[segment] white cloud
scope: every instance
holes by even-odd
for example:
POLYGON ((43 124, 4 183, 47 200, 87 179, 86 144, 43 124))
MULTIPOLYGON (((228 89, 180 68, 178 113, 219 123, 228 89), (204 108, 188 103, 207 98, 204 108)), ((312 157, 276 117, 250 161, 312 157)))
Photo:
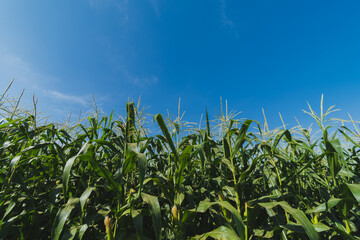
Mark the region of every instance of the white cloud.
POLYGON ((91 102, 91 95, 83 96, 79 96, 68 93, 64 93, 53 87, 62 82, 58 78, 41 73, 37 70, 21 57, 13 54, 0 54, 0 92, 3 92, 13 77, 15 80, 8 93, 10 97, 18 97, 24 88, 25 90, 20 103, 23 104, 23 108, 32 109, 32 101, 33 93, 37 99, 38 97, 39 111, 44 113, 45 115, 53 117, 56 119, 60 119, 67 116, 68 113, 79 109, 79 106, 86 110, 90 106, 87 104, 91 102))
POLYGON ((13 55, 3 55, 0 60, 0 64, 3 66, 5 65, 8 69, 8 67, 12 68, 16 68, 21 69, 21 72, 25 72, 28 73, 30 72, 30 68, 27 63, 24 62, 20 57, 13 55))
POLYGON ((94 9, 99 10, 109 7, 117 9, 117 10, 120 14, 120 15, 125 22, 129 19, 129 15, 128 6, 129 3, 128 0, 88 0, 89 5, 94 9))
POLYGON ((87 103, 86 98, 69 94, 62 93, 58 91, 47 89, 48 88, 43 86, 47 83, 46 85, 52 85, 52 83, 57 82, 56 78, 39 73, 36 70, 32 69, 28 63, 18 56, 8 54, 0 57, 0 71, 4 74, 8 75, 12 74, 15 79, 14 83, 20 86, 30 92, 40 94, 42 93, 48 97, 58 100, 68 102, 84 105, 88 104, 87 103))
POLYGON ((234 21, 231 21, 227 15, 226 10, 226 0, 221 0, 221 6, 220 8, 222 21, 223 25, 229 27, 233 27, 235 26, 233 22, 234 21))
POLYGON ((158 4, 158 0, 149 0, 149 1, 151 4, 157 16, 160 16, 159 5, 158 4))
POLYGON ((33 73, 29 65, 19 57, 15 55, 6 55, 6 54, 0 57, 0 63, 1 77, 6 79, 3 79, 9 81, 13 78, 16 78, 16 82, 21 82, 23 86, 23 84, 32 82, 37 77, 36 75, 38 74, 33 73))
POLYGON ((158 76, 154 75, 140 76, 134 74, 127 69, 124 64, 118 63, 117 66, 118 68, 122 73, 126 81, 132 84, 136 85, 140 87, 145 87, 154 85, 158 84, 159 80, 158 76))
POLYGON ((44 91, 46 95, 52 98, 60 101, 72 103, 79 104, 85 106, 89 105, 88 104, 88 101, 86 101, 87 97, 83 97, 69 94, 62 93, 57 91, 46 91, 46 90, 44 91))
POLYGON ((0 87, 4 87, 3 84, 10 82, 10 80, 14 78, 15 80, 12 88, 16 88, 17 91, 22 90, 24 87, 26 91, 34 92, 41 86, 50 85, 56 81, 54 77, 44 74, 40 73, 32 68, 32 67, 29 63, 19 56, 12 54, 6 54, 2 53, 0 56, 0 78, 2 81, 0 87))
POLYGON ((151 76, 149 77, 137 77, 133 78, 133 82, 134 84, 142 87, 147 86, 156 85, 158 82, 158 77, 156 76, 151 76))
MULTIPOLYGON (((95 10, 100 11, 105 8, 115 8, 118 12, 121 19, 122 24, 127 24, 130 18, 134 18, 134 16, 131 16, 131 12, 129 9, 129 0, 88 0, 89 6, 95 10)), ((148 0, 157 16, 159 17, 160 15, 159 4, 159 0, 148 0)))

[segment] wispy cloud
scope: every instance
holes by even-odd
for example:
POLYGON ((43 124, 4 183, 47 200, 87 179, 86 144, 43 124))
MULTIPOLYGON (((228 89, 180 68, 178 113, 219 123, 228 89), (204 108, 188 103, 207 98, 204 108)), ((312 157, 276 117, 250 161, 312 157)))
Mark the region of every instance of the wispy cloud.
POLYGON ((11 92, 15 91, 20 92, 25 88, 25 94, 30 93, 34 93, 48 85, 52 85, 53 83, 57 81, 54 77, 41 73, 33 68, 29 62, 25 60, 21 57, 15 54, 11 54, 0 52, 0 78, 3 81, 0 83, 0 87, 4 87, 3 84, 7 84, 13 78, 15 79, 14 83, 11 89, 10 88, 11 92))
POLYGON ((31 108, 33 93, 39 100, 39 110, 49 116, 60 119, 67 115, 68 113, 78 109, 80 107, 84 109, 90 108, 88 104, 91 102, 91 98, 90 94, 85 96, 80 96, 69 93, 65 93, 55 88, 61 80, 56 77, 41 73, 37 70, 23 58, 14 54, 8 54, 2 53, 0 56, 0 79, 5 79, 0 82, 0 87, 5 88, 12 78, 16 79, 11 87, 9 95, 11 97, 15 97, 19 95, 24 88, 25 90, 24 94, 20 103, 25 104, 24 108, 31 108))
POLYGON ((227 14, 226 9, 226 0, 221 0, 221 4, 220 8, 221 14, 221 19, 224 26, 229 27, 235 27, 235 25, 232 20, 230 20, 227 14))
POLYGON ((48 83, 45 85, 52 85, 52 83, 57 81, 55 78, 38 72, 31 67, 27 62, 20 57, 15 55, 8 54, 0 57, 0 71, 8 75, 12 74, 15 79, 15 83, 21 83, 17 85, 20 85, 27 90, 30 90, 31 93, 35 91, 39 94, 43 93, 45 95, 54 99, 62 101, 75 103, 77 104, 86 105, 87 101, 85 99, 90 97, 82 97, 69 94, 62 93, 58 91, 48 89, 43 83, 48 83))
POLYGON ((0 65, 1 77, 4 78, 9 81, 13 78, 22 85, 27 87, 30 86, 35 87, 38 81, 40 81, 41 76, 32 70, 28 63, 18 56, 9 54, 3 54, 0 58, 0 65))
POLYGON ((121 63, 117 63, 117 68, 121 71, 123 75, 125 80, 130 83, 134 85, 136 85, 140 87, 147 87, 152 86, 158 84, 159 80, 158 76, 155 74, 142 74, 142 76, 136 75, 129 71, 125 64, 121 63))
MULTIPOLYGON (((110 8, 108 7, 115 8, 118 12, 120 17, 121 17, 123 24, 127 23, 130 18, 135 18, 131 14, 129 3, 129 0, 88 0, 90 7, 97 10, 101 10, 105 8, 110 8)), ((160 16, 159 1, 160 0, 148 0, 152 7, 155 13, 158 17, 160 16)))
POLYGON ((9 67, 10 66, 12 68, 17 67, 17 68, 22 70, 22 72, 30 72, 30 68, 27 63, 26 63, 19 57, 15 55, 12 55, 6 54, 2 56, 0 60, 0 64, 3 66, 9 67))
POLYGON ((117 9, 123 21, 126 22, 128 19, 129 21, 129 12, 128 8, 129 3, 128 0, 88 0, 89 5, 94 9, 100 10, 101 9, 105 7, 111 7, 117 9))
POLYGON ((87 106, 89 102, 88 100, 87 102, 88 97, 85 97, 68 94, 63 93, 56 91, 50 91, 44 90, 45 94, 51 98, 52 98, 59 101, 78 104, 85 106, 87 106))
POLYGON ((160 16, 159 6, 158 4, 158 0, 149 0, 149 1, 153 8, 157 16, 160 16))
POLYGON ((148 86, 156 85, 158 82, 159 81, 157 76, 151 76, 149 77, 137 77, 133 78, 133 82, 135 85, 143 87, 148 86))

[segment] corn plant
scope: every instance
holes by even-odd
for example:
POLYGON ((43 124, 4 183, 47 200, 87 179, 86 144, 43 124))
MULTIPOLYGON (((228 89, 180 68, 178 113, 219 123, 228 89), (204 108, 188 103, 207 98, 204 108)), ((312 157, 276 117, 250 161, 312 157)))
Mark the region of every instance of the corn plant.
MULTIPOLYGON (((129 102, 126 106, 126 116, 118 120, 113 115, 93 114, 72 126, 62 127, 55 123, 38 122, 35 111, 20 115, 15 111, 3 111, 4 118, 0 125, 0 239, 212 239, 360 239, 360 218, 359 133, 354 120, 350 120, 354 125, 327 125, 327 116, 332 109, 319 115, 310 107, 308 112, 318 125, 320 134, 312 135, 310 129, 299 126, 289 129, 285 125, 273 131, 269 130, 265 117, 264 125, 252 120, 235 120, 233 112, 221 114, 220 124, 213 126, 206 110, 206 127, 182 133, 181 113, 175 120, 166 119, 160 114, 155 115, 154 119, 160 130, 156 136, 145 130, 139 106, 129 102)), ((6 98, 1 97, 0 106, 7 107, 2 101, 6 98)))

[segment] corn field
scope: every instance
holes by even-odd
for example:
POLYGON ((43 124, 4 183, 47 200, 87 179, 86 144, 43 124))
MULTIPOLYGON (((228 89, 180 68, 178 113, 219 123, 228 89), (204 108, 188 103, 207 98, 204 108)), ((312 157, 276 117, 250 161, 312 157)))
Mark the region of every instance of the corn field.
POLYGON ((344 125, 332 126, 326 124, 327 116, 333 109, 318 115, 310 108, 309 113, 314 119, 320 134, 314 134, 308 129, 300 127, 286 129, 286 125, 273 131, 255 121, 225 118, 220 127, 213 126, 206 111, 204 128, 194 128, 190 131, 184 131, 179 118, 172 121, 159 114, 154 116, 154 122, 159 128, 159 134, 150 135, 141 124, 140 112, 134 103, 126 103, 127 116, 122 119, 115 119, 113 115, 93 115, 72 126, 65 127, 52 123, 37 121, 36 111, 23 114, 17 112, 18 103, 13 103, 12 113, 1 97, 0 102, 4 117, 0 124, 0 239, 205 239, 360 239, 360 197, 359 132, 354 121, 352 127, 344 125))

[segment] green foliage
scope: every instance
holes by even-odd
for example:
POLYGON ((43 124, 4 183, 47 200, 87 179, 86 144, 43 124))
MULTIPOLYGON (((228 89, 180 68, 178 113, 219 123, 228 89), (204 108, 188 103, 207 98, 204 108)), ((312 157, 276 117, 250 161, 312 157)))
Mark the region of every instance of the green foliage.
POLYGON ((345 126, 335 130, 326 125, 326 116, 331 110, 319 116, 310 108, 309 114, 314 117, 322 134, 317 138, 309 135, 309 130, 301 128, 269 131, 266 120, 264 130, 257 121, 237 121, 222 114, 220 128, 212 127, 206 110, 206 127, 197 129, 181 137, 180 112, 177 120, 166 122, 159 113, 154 118, 162 134, 149 137, 143 126, 138 126, 139 108, 132 103, 126 105, 127 117, 120 121, 97 114, 67 129, 39 122, 33 114, 19 114, 11 111, 0 125, 0 239, 214 239, 360 239, 360 208, 359 134, 345 126))

